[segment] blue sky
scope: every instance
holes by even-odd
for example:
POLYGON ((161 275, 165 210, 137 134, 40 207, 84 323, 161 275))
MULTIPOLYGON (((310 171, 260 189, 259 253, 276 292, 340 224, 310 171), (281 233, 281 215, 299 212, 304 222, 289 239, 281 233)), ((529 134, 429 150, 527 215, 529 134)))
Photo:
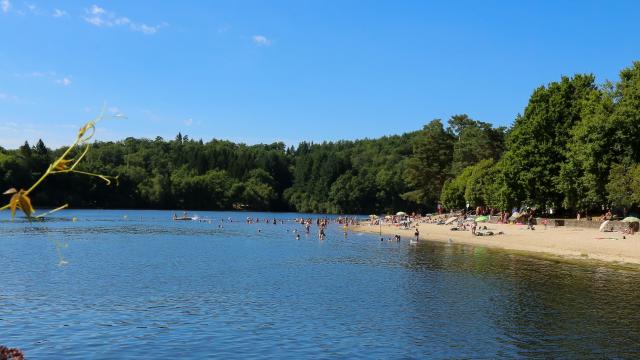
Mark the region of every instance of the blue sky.
POLYGON ((193 138, 216 138, 248 143, 283 141, 292 146, 303 140, 314 141, 376 137, 419 129, 432 118, 446 119, 459 112, 498 125, 509 125, 524 107, 533 88, 575 73, 595 73, 599 82, 616 79, 619 70, 640 59, 640 29, 637 25, 640 2, 630 1, 439 1, 222 1, 38 1, 0 0, 0 146, 11 148, 42 138, 48 146, 59 146, 71 141, 79 125, 98 114, 104 102, 112 113, 124 113, 128 118, 101 122, 97 139, 116 140, 128 137, 173 138, 179 131, 193 138))

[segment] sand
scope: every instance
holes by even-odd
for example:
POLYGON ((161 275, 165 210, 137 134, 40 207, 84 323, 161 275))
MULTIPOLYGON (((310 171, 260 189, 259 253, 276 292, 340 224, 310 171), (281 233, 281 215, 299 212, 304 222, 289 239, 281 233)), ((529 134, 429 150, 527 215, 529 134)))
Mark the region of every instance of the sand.
MULTIPOLYGON (((502 231, 505 235, 483 236, 475 236, 469 231, 451 231, 449 225, 424 224, 418 224, 421 240, 444 242, 451 242, 477 246, 489 247, 522 252, 544 254, 565 259, 594 260, 620 264, 640 265, 640 235, 630 235, 617 232, 610 233, 600 232, 596 229, 564 227, 552 227, 536 226, 535 230, 527 230, 525 225, 497 224, 481 224, 496 233, 502 231)), ((400 235, 404 242, 414 237, 415 229, 403 230, 391 225, 382 225, 382 233, 385 238, 391 237, 396 234, 400 235)), ((362 224, 351 229, 355 231, 367 232, 379 234, 380 226, 374 225, 362 224)))

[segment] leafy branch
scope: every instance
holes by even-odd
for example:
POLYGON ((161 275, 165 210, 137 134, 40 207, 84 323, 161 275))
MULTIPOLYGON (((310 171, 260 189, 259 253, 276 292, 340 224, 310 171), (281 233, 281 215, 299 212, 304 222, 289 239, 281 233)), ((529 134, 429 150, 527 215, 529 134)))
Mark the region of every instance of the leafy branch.
MULTIPOLYGON (((95 126, 104 116, 104 109, 97 118, 89 121, 80 128, 74 142, 65 150, 63 154, 54 161, 34 184, 26 190, 22 189, 18 190, 12 188, 4 192, 5 195, 11 195, 9 203, 0 207, 0 211, 10 208, 14 219, 17 208, 19 209, 30 219, 34 211, 29 195, 50 175, 73 173, 89 176, 97 177, 105 181, 108 186, 113 179, 117 182, 118 178, 79 170, 75 169, 78 165, 85 157, 91 148, 91 144, 89 142, 93 137, 95 133, 95 126), (74 150, 85 147, 80 155, 76 157, 69 157, 74 150)), ((66 208, 69 204, 65 204, 57 208, 46 213, 35 216, 35 218, 40 218, 62 209, 66 208)))

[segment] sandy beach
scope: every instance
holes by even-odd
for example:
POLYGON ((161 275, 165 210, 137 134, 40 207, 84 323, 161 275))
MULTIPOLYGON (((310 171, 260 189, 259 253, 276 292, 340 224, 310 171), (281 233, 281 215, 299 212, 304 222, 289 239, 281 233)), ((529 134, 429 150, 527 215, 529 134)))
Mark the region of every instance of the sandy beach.
MULTIPOLYGON (((526 225, 504 224, 481 224, 496 233, 502 231, 504 235, 484 236, 475 236, 469 231, 450 231, 451 226, 422 223, 418 225, 421 241, 431 241, 460 243, 469 245, 496 248, 514 251, 550 255, 564 259, 595 260, 618 264, 640 265, 640 235, 627 235, 617 232, 600 232, 596 229, 565 227, 551 227, 537 226, 534 231, 526 229, 526 225)), ((383 237, 387 238, 399 234, 405 242, 414 237, 415 228, 403 230, 391 225, 379 225, 360 224, 351 230, 378 234, 382 230, 383 237)))

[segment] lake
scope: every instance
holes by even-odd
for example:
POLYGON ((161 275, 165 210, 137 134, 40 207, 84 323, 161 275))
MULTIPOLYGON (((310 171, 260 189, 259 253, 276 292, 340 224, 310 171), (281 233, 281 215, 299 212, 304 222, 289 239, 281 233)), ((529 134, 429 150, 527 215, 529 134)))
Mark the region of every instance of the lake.
POLYGON ((171 221, 171 211, 124 211, 64 210, 45 222, 9 221, 10 212, 0 212, 0 242, 3 265, 0 269, 0 345, 22 348, 28 359, 201 358, 373 358, 382 359, 415 358, 639 358, 640 350, 640 273, 590 265, 561 263, 499 251, 453 244, 382 241, 376 235, 349 233, 346 237, 339 225, 330 225, 325 241, 317 239, 315 225, 308 237, 301 226, 287 220, 284 224, 245 224, 245 217, 291 219, 303 215, 236 212, 196 212, 213 222, 171 221), (297 241, 293 229, 303 232, 297 241))

